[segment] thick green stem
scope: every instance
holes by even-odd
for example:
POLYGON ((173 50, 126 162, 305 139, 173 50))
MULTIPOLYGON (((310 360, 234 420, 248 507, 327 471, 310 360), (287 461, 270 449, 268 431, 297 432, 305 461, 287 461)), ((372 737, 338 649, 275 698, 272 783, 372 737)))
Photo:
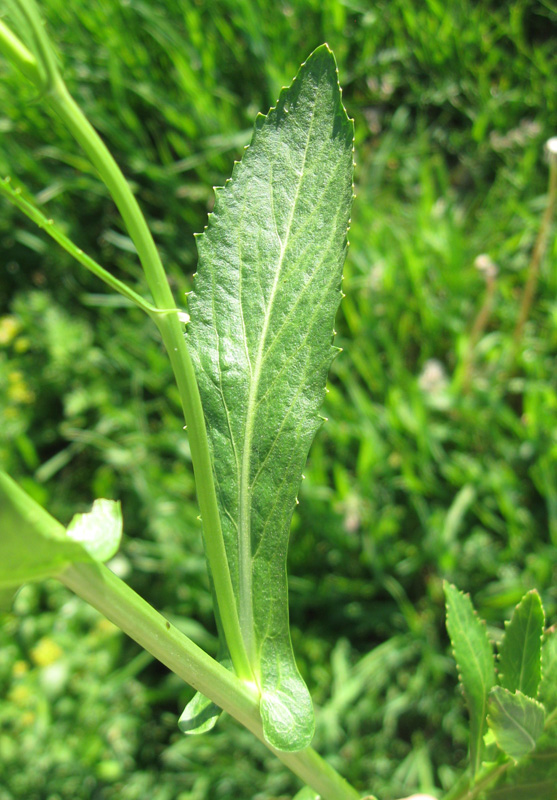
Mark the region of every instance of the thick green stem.
POLYGON ((318 793, 323 800, 359 800, 359 793, 310 747, 295 754, 276 751, 265 742, 260 718, 258 693, 219 664, 177 629, 106 567, 96 564, 84 563, 71 565, 58 577, 65 585, 93 606, 182 679, 204 694, 239 721, 255 735, 295 774, 318 793))
MULTIPOLYGON (((244 644, 222 534, 204 416, 193 366, 185 341, 180 322, 176 314, 162 314, 155 319, 170 359, 176 380, 188 428, 190 446, 198 498, 205 535, 206 552, 214 582, 216 596, 225 637, 237 675, 244 680, 253 681, 253 675, 244 644)), ((161 260, 147 223, 127 182, 107 147, 74 100, 57 71, 53 68, 50 72, 47 96, 50 105, 62 120, 95 167, 117 206, 138 253, 156 307, 163 310, 174 308, 175 304, 161 260)), ((6 26, 0 23, 0 50, 40 89, 44 88, 40 71, 34 57, 6 26)), ((44 43, 44 31, 39 28, 32 8, 25 8, 31 26, 37 29, 35 38, 48 50, 48 43, 44 43)))

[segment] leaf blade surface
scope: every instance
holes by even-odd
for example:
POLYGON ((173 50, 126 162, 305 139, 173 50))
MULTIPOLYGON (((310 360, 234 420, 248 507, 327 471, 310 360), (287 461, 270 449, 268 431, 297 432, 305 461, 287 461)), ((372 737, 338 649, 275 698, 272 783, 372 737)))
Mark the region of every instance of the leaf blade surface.
POLYGON ((543 706, 538 702, 518 691, 512 693, 503 687, 495 686, 490 693, 488 704, 488 724, 494 734, 498 745, 504 752, 516 761, 522 758, 532 751, 543 731, 545 718, 545 711, 543 706))
POLYGON ((495 682, 495 672, 493 652, 485 626, 478 617, 469 598, 452 585, 444 582, 447 610, 447 626, 470 716, 470 757, 473 775, 479 769, 482 760, 483 738, 486 728, 486 714, 489 693, 495 682))
POLYGON ((501 675, 501 685, 512 692, 518 690, 532 698, 536 697, 541 678, 541 648, 545 617, 540 597, 536 591, 532 590, 525 595, 515 609, 512 618, 506 626, 504 637, 501 646, 499 661, 501 675))
POLYGON ((313 733, 313 714, 310 697, 297 669, 290 644, 286 578, 286 558, 290 523, 309 446, 321 422, 318 412, 324 398, 326 376, 335 351, 332 344, 334 318, 341 296, 340 288, 352 198, 353 128, 342 105, 334 58, 326 46, 320 47, 306 60, 292 86, 282 92, 275 108, 257 119, 252 142, 224 188, 216 190, 215 208, 205 232, 198 238, 199 268, 189 306, 191 319, 187 337, 195 366, 209 434, 224 541, 245 645, 261 694, 261 712, 266 737, 277 749, 298 750, 310 743, 313 733))

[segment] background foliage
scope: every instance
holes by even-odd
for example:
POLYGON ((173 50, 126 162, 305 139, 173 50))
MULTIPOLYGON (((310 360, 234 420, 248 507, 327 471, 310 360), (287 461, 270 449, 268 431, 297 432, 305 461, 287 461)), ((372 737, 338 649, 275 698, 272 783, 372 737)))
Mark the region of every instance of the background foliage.
MULTIPOLYGON (((317 746, 354 784, 385 799, 452 785, 466 755, 465 718, 443 624, 442 578, 470 592, 495 641, 500 638, 502 621, 527 589, 538 587, 550 622, 557 617, 557 394, 555 382, 557 283, 555 238, 551 236, 534 307, 515 353, 512 334, 545 199, 547 173, 542 144, 557 131, 555 4, 550 0, 491 2, 371 0, 169 0, 165 4, 136 0, 43 0, 44 9, 71 88, 129 176, 155 233, 178 298, 188 291, 196 260, 193 232, 203 229, 215 186, 223 183, 248 140, 256 112, 269 108, 309 51, 326 40, 337 55, 346 106, 356 120, 357 196, 336 343, 345 349, 333 366, 323 428, 311 452, 293 528, 290 563, 290 601, 295 653, 318 707, 317 746), (490 290, 473 261, 484 252, 498 265, 487 324, 476 338, 473 324, 490 290)), ((3 203, 0 210, 0 463, 63 523, 99 495, 122 499, 127 537, 113 569, 211 653, 216 645, 187 441, 169 368, 153 326, 55 249, 27 220, 3 203)), ((296 791, 295 781, 249 734, 227 719, 210 736, 184 738, 176 720, 191 692, 98 615, 53 582, 22 589, 0 632, 0 800, 171 800, 286 799, 296 791)), ((106 193, 63 128, 6 64, 0 63, 0 172, 21 179, 79 246, 111 270, 144 288, 132 247, 106 193)))

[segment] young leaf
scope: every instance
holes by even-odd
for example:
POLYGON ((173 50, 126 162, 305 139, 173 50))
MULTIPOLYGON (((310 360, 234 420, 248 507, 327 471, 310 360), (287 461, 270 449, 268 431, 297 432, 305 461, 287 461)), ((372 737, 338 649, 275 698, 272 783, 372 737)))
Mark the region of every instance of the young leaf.
POLYGON ((327 373, 335 351, 331 344, 334 319, 341 296, 340 287, 352 197, 353 128, 342 105, 334 56, 324 44, 308 58, 290 88, 283 89, 275 109, 257 119, 251 143, 226 186, 216 190, 215 207, 205 231, 198 239, 199 268, 189 305, 191 318, 187 338, 195 366, 210 439, 225 546, 245 646, 261 695, 261 712, 266 740, 278 749, 295 751, 308 745, 313 735, 313 705, 293 658, 288 625, 286 558, 290 523, 308 450, 320 423, 318 412, 324 398, 327 373))
POLYGON ((295 796, 292 800, 320 800, 319 795, 308 786, 304 786, 295 796))
POLYGON ((488 703, 488 724, 493 732, 498 745, 504 752, 516 761, 528 754, 535 748, 537 742, 543 731, 545 716, 545 710, 541 704, 519 691, 512 693, 506 689, 496 685, 490 692, 488 703))
MULTIPOLYGON (((212 730, 222 713, 222 709, 200 692, 196 693, 186 706, 178 721, 178 726, 182 733, 192 735, 202 734, 212 730)), ((222 657, 222 652, 218 658, 219 662, 229 670, 233 672, 233 665, 231 659, 227 657, 222 657)))
POLYGON ((470 715, 470 758, 473 775, 479 769, 482 759, 483 737, 486 727, 486 718, 488 695, 495 682, 495 675, 493 651, 487 635, 485 624, 477 617, 470 598, 445 581, 444 587, 447 607, 447 627, 470 715))
POLYGON ((537 742, 534 750, 527 756, 515 764, 508 765, 497 785, 489 790, 485 800, 555 800, 556 796, 557 776, 557 737, 555 729, 545 731, 537 742))
POLYGON ((557 709, 557 631, 555 627, 552 631, 546 634, 542 649, 542 679, 539 692, 540 699, 543 703, 548 713, 553 712, 557 709))
POLYGON ((57 575, 70 563, 97 560, 107 560, 117 551, 121 536, 121 516, 119 504, 106 500, 98 501, 91 513, 78 516, 72 531, 68 532, 10 478, 7 474, 0 471, 0 589, 15 587, 23 583, 57 575))
POLYGON ((541 677, 541 643, 544 627, 545 617, 540 597, 536 590, 527 593, 515 609, 510 622, 506 624, 505 634, 501 646, 499 660, 502 686, 512 692, 517 690, 532 698, 536 697, 541 677))
POLYGON ((178 721, 178 726, 182 733, 189 734, 202 734, 211 730, 215 725, 221 713, 221 709, 214 703, 200 692, 196 693, 184 709, 178 721))
POLYGON ((96 499, 90 512, 75 515, 67 529, 67 535, 74 541, 80 543, 93 560, 103 562, 107 561, 114 555, 118 548, 122 533, 122 516, 120 503, 105 499, 96 499))

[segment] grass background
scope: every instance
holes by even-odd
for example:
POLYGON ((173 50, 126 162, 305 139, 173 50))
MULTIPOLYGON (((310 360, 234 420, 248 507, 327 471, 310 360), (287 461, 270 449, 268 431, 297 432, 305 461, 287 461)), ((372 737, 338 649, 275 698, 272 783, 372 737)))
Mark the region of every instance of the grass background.
MULTIPOLYGON (((346 107, 356 120, 356 199, 337 340, 345 352, 333 363, 323 427, 312 449, 293 527, 290 557, 290 605, 295 653, 318 708, 317 746, 358 788, 388 800, 416 791, 448 789, 463 768, 466 752, 466 717, 444 628, 442 579, 449 579, 471 594, 495 641, 514 604, 528 588, 539 588, 550 623, 557 619, 557 397, 555 369, 557 338, 557 245, 551 236, 533 308, 516 352, 512 340, 530 259, 546 200, 547 171, 542 144, 557 131, 557 7, 553 1, 369 0, 171 0, 167 2, 44 0, 42 6, 70 87, 130 179, 154 231, 178 299, 189 289, 196 261, 193 233, 203 228, 215 186, 223 183, 249 138, 255 114, 267 110, 311 49, 327 40, 337 56, 346 107), (491 313, 477 343, 470 334, 488 288, 473 261, 486 252, 498 266, 491 313)), ((153 326, 85 273, 6 203, 0 205, 0 464, 64 523, 99 495, 122 499, 127 536, 113 568, 211 654, 216 644, 187 440, 170 371, 153 326)), ((0 630, 0 800, 287 800, 299 785, 265 749, 229 719, 208 736, 184 738, 175 724, 191 690, 55 582, 23 588, 0 630)), ((80 247, 136 287, 145 289, 133 248, 106 193, 62 126, 9 67, 0 61, 0 172, 21 180, 80 247)))

